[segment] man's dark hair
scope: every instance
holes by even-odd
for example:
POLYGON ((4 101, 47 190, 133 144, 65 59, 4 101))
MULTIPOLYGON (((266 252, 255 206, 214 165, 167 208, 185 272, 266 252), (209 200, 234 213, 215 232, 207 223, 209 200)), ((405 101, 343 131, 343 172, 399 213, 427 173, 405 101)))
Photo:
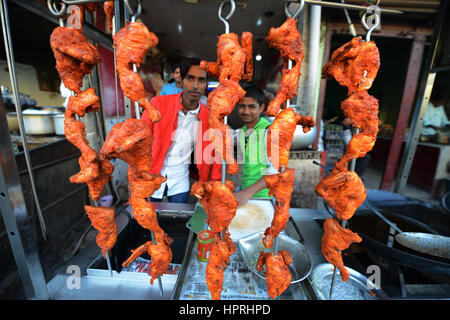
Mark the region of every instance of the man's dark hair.
POLYGON ((175 69, 181 68, 182 63, 177 63, 173 65, 171 69, 171 72, 173 73, 177 70, 175 69))
POLYGON ((264 92, 260 87, 254 85, 250 85, 244 88, 244 89, 246 92, 245 97, 249 97, 255 99, 261 107, 264 104, 265 100, 265 96, 266 96, 264 92))
POLYGON ((186 76, 191 66, 196 65, 200 65, 201 60, 197 58, 187 58, 189 59, 185 59, 182 63, 180 69, 181 78, 184 79, 186 76))

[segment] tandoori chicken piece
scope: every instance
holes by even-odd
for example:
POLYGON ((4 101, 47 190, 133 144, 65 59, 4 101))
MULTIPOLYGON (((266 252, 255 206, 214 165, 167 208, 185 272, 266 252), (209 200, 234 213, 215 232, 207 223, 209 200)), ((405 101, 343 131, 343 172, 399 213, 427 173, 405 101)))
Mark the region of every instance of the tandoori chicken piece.
POLYGON ((271 224, 272 225, 265 230, 264 237, 262 241, 264 246, 270 249, 273 245, 273 241, 279 234, 283 230, 284 230, 289 219, 290 202, 295 179, 295 170, 287 168, 285 171, 278 174, 268 175, 264 176, 264 179, 269 190, 269 196, 274 196, 276 200, 274 215, 271 224))
POLYGON ((106 159, 101 159, 91 162, 86 161, 82 155, 79 159, 80 171, 79 173, 70 177, 70 183, 86 183, 88 187, 90 196, 94 200, 99 200, 105 184, 110 179, 111 175, 114 170, 114 166, 106 159))
POLYGON ((238 83, 230 80, 226 80, 221 84, 208 95, 207 106, 209 110, 208 123, 210 128, 214 130, 212 135, 210 138, 213 144, 216 155, 224 159, 227 165, 227 172, 230 174, 236 174, 239 170, 237 162, 234 158, 233 137, 232 139, 231 131, 228 126, 224 124, 224 117, 229 115, 233 110, 237 102, 244 97, 245 92, 238 83))
POLYGON ((276 256, 271 252, 261 252, 257 262, 256 269, 261 272, 264 272, 264 264, 266 267, 266 271, 265 273, 267 288, 268 295, 273 299, 282 294, 289 286, 291 282, 292 276, 290 272, 288 267, 292 262, 292 256, 290 252, 284 250, 280 250, 276 256))
POLYGON ((129 165, 127 174, 130 185, 131 192, 134 197, 145 198, 149 198, 154 192, 160 188, 161 184, 167 180, 167 179, 159 174, 151 174, 147 172, 137 169, 129 165))
POLYGON ((123 262, 122 266, 125 267, 129 266, 133 261, 146 252, 150 255, 151 259, 150 269, 151 277, 150 283, 153 285, 154 280, 166 272, 172 260, 172 252, 169 246, 163 243, 156 243, 149 241, 139 246, 136 250, 131 250, 132 254, 127 260, 123 262))
POLYGON ((288 108, 281 111, 269 127, 267 139, 267 153, 272 165, 280 171, 283 166, 287 166, 289 158, 289 153, 294 133, 297 125, 303 125, 303 132, 308 132, 314 125, 314 119, 309 116, 301 116, 295 113, 292 108, 288 108))
POLYGON ((215 233, 219 233, 226 230, 234 217, 239 203, 234 195, 235 186, 233 182, 227 179, 225 184, 223 184, 219 181, 197 182, 194 183, 191 189, 191 194, 198 198, 204 209, 207 214, 207 222, 211 229, 215 233))
POLYGON ((84 91, 80 93, 76 96, 70 96, 67 106, 67 109, 81 117, 83 117, 86 113, 91 112, 97 112, 100 108, 100 99, 96 96, 94 88, 89 88, 84 91))
POLYGON ((83 122, 76 120, 74 115, 68 107, 65 113, 64 128, 64 132, 67 139, 71 143, 80 150, 83 156, 84 160, 90 163, 98 160, 99 156, 95 150, 90 147, 88 142, 86 139, 85 126, 83 122))
POLYGON ((330 207, 334 208, 336 215, 339 220, 349 220, 354 214, 357 209, 365 200, 367 195, 367 191, 360 177, 356 173, 345 168, 341 170, 336 169, 335 167, 329 175, 318 183, 315 188, 316 192, 325 200, 330 207))
POLYGON ((95 207, 86 205, 84 208, 94 228, 99 231, 99 233, 96 238, 97 245, 101 248, 102 255, 106 258, 106 253, 110 251, 114 246, 116 242, 117 238, 117 226, 114 218, 115 213, 113 208, 103 207, 95 207))
POLYGON ((206 282, 209 290, 211 294, 212 300, 220 300, 223 287, 223 273, 226 266, 229 261, 229 257, 235 252, 235 245, 230 237, 228 232, 224 232, 223 238, 221 241, 217 234, 214 242, 211 247, 208 264, 206 268, 206 282))
POLYGON ((297 23, 294 18, 289 18, 279 27, 270 29, 266 40, 270 46, 280 51, 280 54, 284 62, 282 73, 282 78, 279 89, 274 99, 270 103, 267 109, 266 114, 269 116, 276 116, 281 108, 285 108, 284 104, 286 100, 291 99, 297 95, 297 91, 300 73, 301 64, 304 56, 302 39, 297 28, 297 23), (292 60, 292 69, 288 69, 288 60, 292 60))
POLYGON ((158 110, 152 106, 146 97, 146 94, 142 79, 139 74, 133 71, 133 63, 138 68, 143 61, 147 52, 153 47, 157 45, 159 41, 155 34, 149 31, 143 23, 139 22, 131 22, 117 32, 113 37, 117 60, 117 69, 119 76, 120 85, 124 93, 130 100, 138 102, 140 106, 148 112, 149 118, 152 122, 156 122, 160 120, 160 114, 158 110))
POLYGON ((152 160, 151 155, 151 149, 153 138, 150 127, 144 120, 136 119, 128 119, 123 122, 114 125, 110 131, 101 149, 100 153, 109 159, 114 158, 119 158, 126 162, 133 167, 142 171, 150 171, 150 164, 152 160))
POLYGON ((352 125, 358 129, 365 134, 370 135, 376 137, 378 130, 378 113, 379 109, 378 100, 372 96, 367 93, 367 91, 360 91, 362 92, 357 92, 351 95, 345 100, 341 104, 341 108, 344 114, 352 121, 352 125))
POLYGON ((135 197, 131 196, 129 199, 130 206, 132 207, 133 217, 142 227, 153 232, 157 243, 163 243, 167 245, 172 244, 173 240, 168 236, 160 226, 157 219, 157 214, 154 205, 149 201, 144 198, 135 197))
POLYGON ((347 167, 347 162, 353 159, 361 158, 365 156, 368 152, 372 150, 375 144, 376 140, 376 136, 368 135, 362 132, 353 136, 346 148, 345 153, 334 166, 340 170, 342 170, 347 167))
POLYGON ((355 92, 359 92, 370 89, 380 66, 380 59, 378 49, 373 41, 361 41, 362 37, 356 37, 339 48, 332 53, 331 60, 322 68, 322 76, 327 80, 334 78, 340 85, 348 87, 348 94, 350 95, 355 92))
POLYGON ((339 224, 335 219, 331 218, 327 218, 324 223, 324 233, 321 240, 322 246, 322 252, 325 258, 328 262, 332 264, 340 270, 341 278, 344 282, 348 280, 349 276, 349 272, 345 267, 342 259, 341 252, 349 247, 353 243, 358 243, 362 241, 362 238, 355 233, 348 229, 343 228, 339 224))
POLYGON ((63 81, 64 86, 78 94, 82 85, 83 77, 91 72, 95 64, 101 62, 102 58, 97 50, 83 35, 80 30, 68 27, 56 27, 53 31, 50 37, 50 44, 54 54, 56 62, 56 68, 62 81, 63 81))
POLYGON ((218 58, 216 62, 201 61, 200 67, 205 70, 214 77, 218 79, 220 83, 227 80, 238 82, 242 79, 248 82, 252 79, 253 68, 252 45, 253 35, 248 32, 242 32, 241 39, 242 47, 239 43, 238 35, 233 33, 223 34, 220 36, 217 46, 217 56, 218 58))
POLYGON ((114 1, 106 1, 103 6, 104 11, 106 16, 107 28, 107 29, 110 33, 112 30, 113 25, 114 7, 114 1))

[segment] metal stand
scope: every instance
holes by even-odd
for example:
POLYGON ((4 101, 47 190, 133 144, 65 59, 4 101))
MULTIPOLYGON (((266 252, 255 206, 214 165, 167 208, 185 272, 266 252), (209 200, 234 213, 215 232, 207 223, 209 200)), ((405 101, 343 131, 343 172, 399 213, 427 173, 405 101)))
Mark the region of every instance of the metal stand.
POLYGON ((21 138, 24 150, 24 154, 29 175, 32 192, 36 207, 42 234, 44 240, 47 241, 46 230, 46 226, 37 194, 34 177, 25 130, 23 119, 22 110, 19 97, 19 91, 15 69, 15 62, 10 31, 8 11, 7 6, 7 0, 2 0, 1 7, 1 19, 5 46, 8 66, 11 84, 14 97, 14 101, 18 120, 21 138))
MULTIPOLYGON (((33 235, 32 225, 27 210, 12 146, 8 128, 6 111, 0 98, 0 210, 3 222, 6 230, 22 284, 27 299, 35 299, 46 300, 50 298, 44 274, 40 262, 38 251, 37 242, 33 235)), ((14 73, 14 59, 12 53, 11 40, 9 32, 7 1, 3 0, 0 4, 1 8, 1 17, 5 43, 10 67, 10 74, 14 73)), ((17 89, 17 83, 14 75, 15 92, 15 104, 20 107, 17 89)), ((23 123, 18 122, 22 125, 21 132, 23 132, 23 123)), ((33 173, 30 170, 30 179, 33 173)))

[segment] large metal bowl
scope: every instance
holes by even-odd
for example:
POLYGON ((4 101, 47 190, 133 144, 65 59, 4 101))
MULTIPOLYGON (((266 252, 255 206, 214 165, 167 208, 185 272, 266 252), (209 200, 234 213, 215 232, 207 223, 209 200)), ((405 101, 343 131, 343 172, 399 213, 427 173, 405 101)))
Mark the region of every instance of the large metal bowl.
MULTIPOLYGON (((290 150, 296 150, 305 149, 311 146, 314 142, 316 138, 317 134, 317 126, 312 127, 311 130, 306 133, 303 132, 303 128, 301 125, 297 125, 293 137, 290 150)), ((290 108, 292 108, 297 114, 301 114, 301 108, 296 105, 291 105, 290 108)), ((266 117, 270 122, 274 122, 275 117, 266 117)))
MULTIPOLYGON (((302 244, 296 240, 280 233, 277 239, 278 243, 278 251, 284 250, 289 251, 292 255, 292 262, 289 268, 292 275, 291 285, 296 284, 304 280, 312 271, 312 259, 310 254, 302 244)), ((241 254, 248 268, 252 271, 255 276, 257 284, 261 287, 266 288, 266 279, 264 274, 256 269, 256 265, 261 251, 268 252, 274 251, 271 249, 266 249, 262 243, 264 232, 260 232, 240 239, 238 242, 238 246, 241 254)))

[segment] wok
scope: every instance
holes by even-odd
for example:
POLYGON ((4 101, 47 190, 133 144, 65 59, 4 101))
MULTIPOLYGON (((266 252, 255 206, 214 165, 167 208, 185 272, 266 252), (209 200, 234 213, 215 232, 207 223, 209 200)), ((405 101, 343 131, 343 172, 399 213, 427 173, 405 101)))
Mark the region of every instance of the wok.
MULTIPOLYGON (((387 245, 387 239, 389 232, 389 226, 369 210, 365 209, 358 209, 354 216, 349 221, 349 228, 363 239, 360 244, 371 250, 379 256, 387 258, 401 265, 429 273, 440 274, 450 276, 450 261, 444 258, 438 258, 431 255, 419 253, 413 250, 407 248, 395 241, 392 247, 387 245)), ((385 216, 391 221, 395 223, 405 232, 421 232, 449 236, 450 228, 450 215, 441 208, 433 206, 423 201, 410 198, 388 192, 385 192, 385 198, 380 197, 380 191, 372 192, 377 197, 371 197, 371 193, 369 189, 367 199, 385 216)))

